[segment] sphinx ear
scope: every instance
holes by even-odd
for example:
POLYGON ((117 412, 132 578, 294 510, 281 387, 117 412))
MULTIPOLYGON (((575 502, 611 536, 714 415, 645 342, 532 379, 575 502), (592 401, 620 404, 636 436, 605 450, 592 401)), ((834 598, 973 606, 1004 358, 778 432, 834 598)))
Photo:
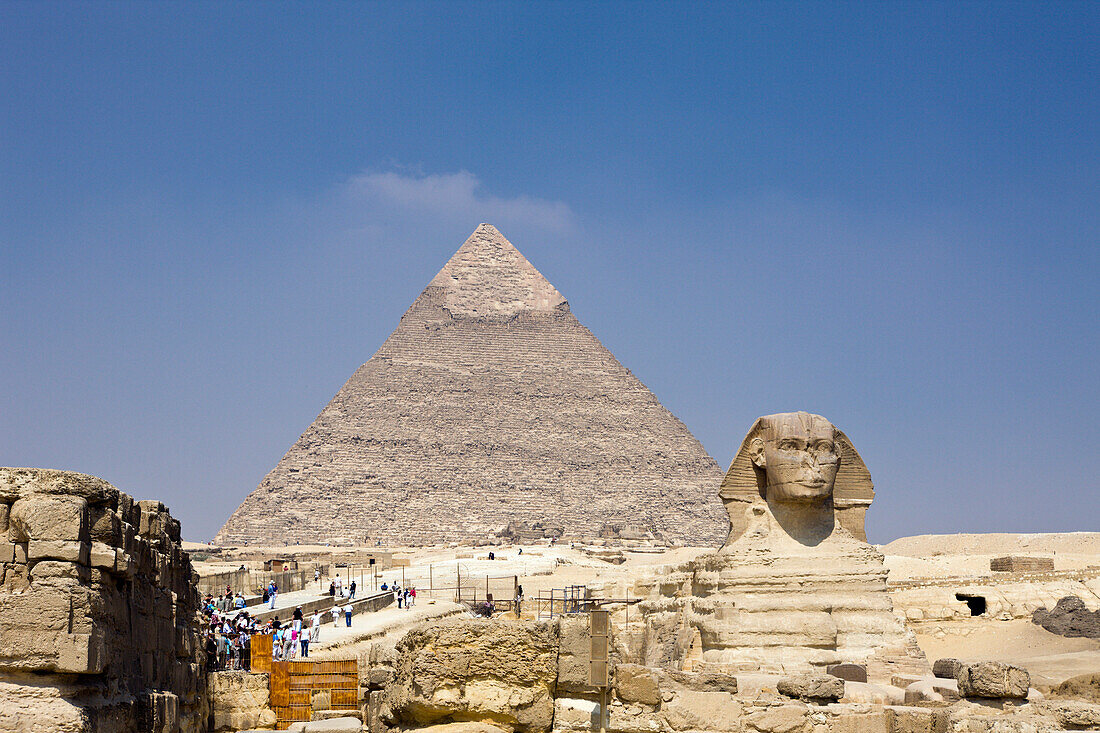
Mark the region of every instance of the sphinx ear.
POLYGON ((748 447, 748 455, 753 464, 759 468, 766 468, 766 460, 764 450, 764 443, 762 439, 758 437, 752 440, 748 447))

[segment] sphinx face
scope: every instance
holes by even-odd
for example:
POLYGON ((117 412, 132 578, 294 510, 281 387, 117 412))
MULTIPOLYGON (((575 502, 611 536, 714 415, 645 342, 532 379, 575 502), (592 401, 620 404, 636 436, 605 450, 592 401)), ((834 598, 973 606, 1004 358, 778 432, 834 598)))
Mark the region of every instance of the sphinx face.
POLYGON ((802 413, 788 413, 774 416, 760 437, 762 445, 758 445, 756 463, 765 469, 767 482, 766 495, 772 501, 802 503, 821 502, 832 495, 839 462, 835 441, 835 427, 819 416, 802 413))

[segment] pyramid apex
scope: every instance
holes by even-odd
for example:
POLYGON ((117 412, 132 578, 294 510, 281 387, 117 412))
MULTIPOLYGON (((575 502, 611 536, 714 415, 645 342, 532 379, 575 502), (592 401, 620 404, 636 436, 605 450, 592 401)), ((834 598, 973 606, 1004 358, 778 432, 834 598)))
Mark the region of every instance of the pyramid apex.
POLYGON ((511 316, 524 311, 551 311, 568 304, 566 300, 526 258, 491 224, 481 223, 428 285, 444 289, 444 305, 452 314, 480 317, 511 316))

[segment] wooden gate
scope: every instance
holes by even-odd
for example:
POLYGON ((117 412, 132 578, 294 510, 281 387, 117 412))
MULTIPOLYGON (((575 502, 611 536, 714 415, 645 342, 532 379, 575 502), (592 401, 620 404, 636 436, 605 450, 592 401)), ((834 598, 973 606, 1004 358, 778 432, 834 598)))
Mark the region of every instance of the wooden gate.
POLYGON ((272 662, 269 680, 270 705, 277 715, 277 730, 286 730, 290 723, 311 720, 315 701, 322 709, 345 710, 356 710, 358 706, 358 664, 356 659, 314 661, 302 660, 272 662))
POLYGON ((271 671, 272 657, 272 634, 256 634, 251 637, 250 644, 250 670, 254 673, 268 673, 271 671))

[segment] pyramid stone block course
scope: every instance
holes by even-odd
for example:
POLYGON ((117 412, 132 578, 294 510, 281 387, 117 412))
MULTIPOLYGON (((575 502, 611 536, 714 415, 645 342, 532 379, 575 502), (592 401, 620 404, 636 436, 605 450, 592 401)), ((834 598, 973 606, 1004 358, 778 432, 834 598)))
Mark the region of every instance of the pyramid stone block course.
POLYGON ((480 539, 512 522, 552 522, 565 526, 566 536, 595 537, 606 522, 630 522, 687 544, 718 544, 728 531, 717 492, 723 472, 684 425, 574 317, 565 298, 493 227, 483 224, 466 241, 405 313, 394 332, 368 362, 361 366, 220 531, 215 539, 222 544, 342 541, 422 544, 480 539))

